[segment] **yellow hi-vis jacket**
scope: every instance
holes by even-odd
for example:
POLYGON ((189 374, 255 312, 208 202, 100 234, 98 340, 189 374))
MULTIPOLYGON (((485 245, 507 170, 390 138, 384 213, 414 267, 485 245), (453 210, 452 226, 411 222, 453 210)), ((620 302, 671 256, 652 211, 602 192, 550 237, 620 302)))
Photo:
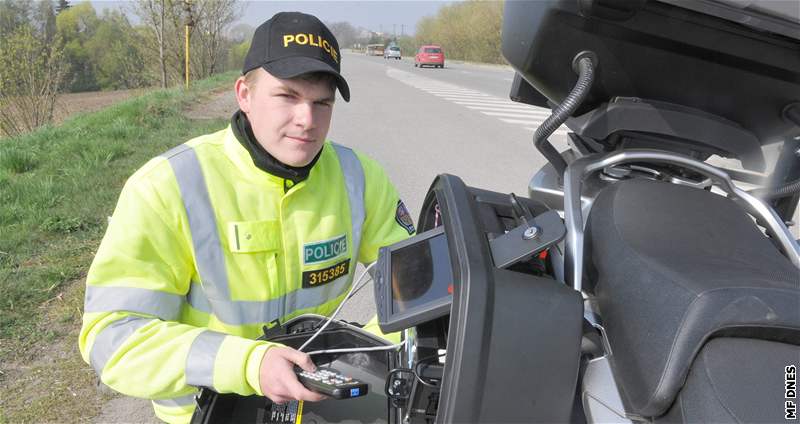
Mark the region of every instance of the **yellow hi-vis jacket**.
POLYGON ((407 238, 413 230, 396 190, 377 163, 347 148, 327 141, 307 179, 290 187, 290 182, 256 168, 248 152, 229 129, 194 139, 148 162, 127 181, 87 277, 84 317, 79 342, 82 358, 93 366, 105 385, 130 396, 153 399, 156 415, 167 422, 188 422, 195 407, 193 397, 199 387, 208 387, 220 393, 260 394, 259 370, 262 357, 273 343, 253 340, 262 334, 262 326, 278 319, 284 321, 304 313, 331 314, 342 301, 352 282, 357 262, 375 262, 379 248, 407 238))

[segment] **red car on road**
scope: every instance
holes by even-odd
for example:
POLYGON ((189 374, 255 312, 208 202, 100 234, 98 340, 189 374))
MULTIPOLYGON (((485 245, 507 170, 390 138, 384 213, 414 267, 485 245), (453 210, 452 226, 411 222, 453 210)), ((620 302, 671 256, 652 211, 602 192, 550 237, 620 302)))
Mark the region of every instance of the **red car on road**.
POLYGON ((442 68, 444 67, 445 56, 441 47, 437 45, 422 45, 419 49, 415 56, 414 65, 416 67, 430 66, 442 68))

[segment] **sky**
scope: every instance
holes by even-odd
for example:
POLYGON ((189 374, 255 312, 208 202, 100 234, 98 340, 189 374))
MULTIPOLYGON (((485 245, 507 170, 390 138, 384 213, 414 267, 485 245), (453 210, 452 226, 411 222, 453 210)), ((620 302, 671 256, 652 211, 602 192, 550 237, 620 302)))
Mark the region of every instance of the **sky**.
MULTIPOLYGON (((454 2, 450 1, 328 1, 244 1, 240 2, 245 6, 245 12, 239 22, 245 23, 255 27, 268 19, 278 11, 299 11, 315 15, 324 22, 335 22, 346 21, 357 27, 392 34, 396 31, 398 35, 414 35, 416 23, 425 16, 434 16, 441 6, 454 2)), ((126 1, 105 1, 91 1, 95 9, 99 12, 105 8, 125 8, 126 1)))

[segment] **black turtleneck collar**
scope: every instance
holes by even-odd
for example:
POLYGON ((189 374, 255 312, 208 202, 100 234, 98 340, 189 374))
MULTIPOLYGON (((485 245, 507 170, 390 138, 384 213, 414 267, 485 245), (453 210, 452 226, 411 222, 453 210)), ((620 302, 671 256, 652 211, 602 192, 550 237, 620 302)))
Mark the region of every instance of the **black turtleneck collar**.
POLYGON ((320 157, 322 150, 318 153, 310 163, 302 167, 295 167, 287 165, 281 162, 264 149, 257 141, 254 135, 249 121, 246 115, 240 109, 231 117, 231 127, 234 134, 238 140, 245 148, 249 153, 255 165, 260 169, 275 176, 289 180, 296 184, 308 178, 311 169, 320 157))

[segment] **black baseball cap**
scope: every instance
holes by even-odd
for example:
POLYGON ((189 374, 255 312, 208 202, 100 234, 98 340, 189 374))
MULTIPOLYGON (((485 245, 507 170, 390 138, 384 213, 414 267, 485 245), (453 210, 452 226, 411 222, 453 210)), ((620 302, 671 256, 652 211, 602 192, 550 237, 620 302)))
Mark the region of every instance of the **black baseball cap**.
POLYGON ((340 74, 341 56, 337 40, 326 26, 314 16, 298 12, 280 12, 259 26, 254 33, 250 48, 244 60, 243 75, 252 70, 261 67, 277 78, 288 79, 309 73, 322 72, 333 75, 340 93, 345 101, 349 101, 350 95, 348 83, 340 74))

